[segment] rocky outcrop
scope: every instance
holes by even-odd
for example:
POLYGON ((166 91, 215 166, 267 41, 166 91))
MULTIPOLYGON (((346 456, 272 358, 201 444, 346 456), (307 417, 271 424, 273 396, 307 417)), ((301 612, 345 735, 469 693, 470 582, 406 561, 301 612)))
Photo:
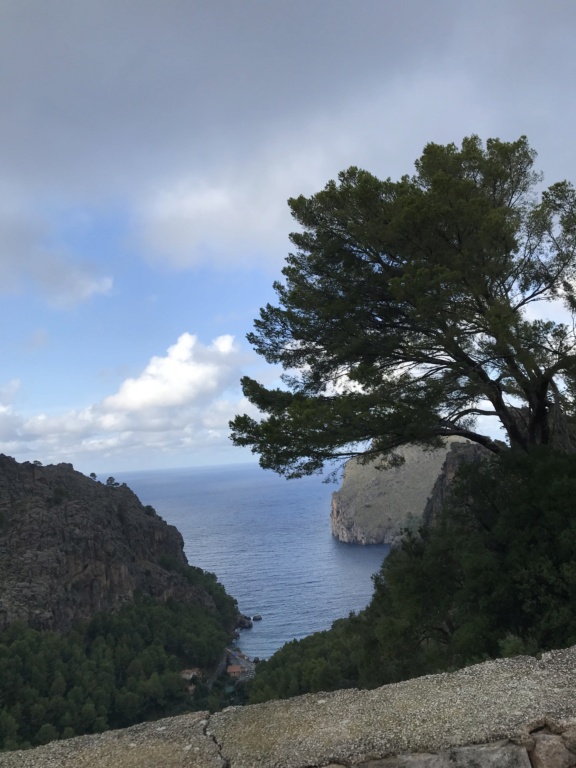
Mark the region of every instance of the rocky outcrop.
POLYGON ((163 600, 172 597, 180 601, 214 607, 213 598, 200 586, 190 584, 178 570, 187 565, 181 534, 156 514, 152 507, 145 507, 127 486, 104 485, 79 473, 69 463, 43 467, 28 463, 20 464, 10 457, 0 455, 0 630, 18 619, 35 628, 67 631, 76 621, 88 618, 99 611, 112 611, 132 599, 136 591, 163 600))
POLYGON ((431 451, 414 445, 403 446, 394 452, 404 460, 401 465, 385 468, 382 459, 363 464, 354 458, 346 463, 341 489, 332 495, 331 526, 333 535, 341 541, 361 544, 396 543, 404 529, 415 529, 422 525, 424 509, 447 455, 455 445, 467 445, 461 438, 449 438, 443 448, 431 451))
POLYGON ((447 454, 440 473, 435 482, 430 496, 424 508, 423 521, 425 526, 432 525, 448 499, 451 486, 459 469, 465 464, 484 459, 494 455, 487 449, 476 443, 468 442, 464 443, 452 443, 447 454))
POLYGON ((0 754, 0 768, 157 768, 307 768, 571 768, 576 765, 576 647, 544 654, 541 659, 522 657, 486 662, 456 672, 423 677, 369 691, 345 690, 243 707, 234 707, 217 714, 199 713, 138 725, 128 729, 76 738, 25 751, 0 754))

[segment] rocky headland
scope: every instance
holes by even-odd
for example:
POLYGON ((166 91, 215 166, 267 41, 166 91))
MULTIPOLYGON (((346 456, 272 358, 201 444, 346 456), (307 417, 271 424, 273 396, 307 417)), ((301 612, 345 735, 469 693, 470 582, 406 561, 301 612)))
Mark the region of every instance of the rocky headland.
POLYGON ((181 602, 214 607, 213 597, 200 585, 190 583, 181 571, 188 566, 181 534, 174 526, 169 525, 150 507, 145 507, 126 485, 103 484, 74 470, 71 464, 41 466, 31 463, 20 464, 8 456, 0 455, 0 630, 15 621, 23 621, 34 629, 67 632, 77 621, 87 619, 101 611, 113 611, 140 594, 164 601, 171 597, 181 602))
POLYGON ((429 502, 433 505, 427 513, 427 520, 431 518, 443 500, 457 467, 464 461, 471 460, 485 450, 460 438, 448 438, 442 448, 428 450, 416 445, 409 445, 399 448, 394 452, 404 461, 398 466, 388 466, 382 458, 364 464, 354 458, 346 463, 341 488, 332 494, 331 525, 333 536, 344 542, 364 544, 397 543, 404 529, 418 529, 425 521, 425 511, 429 502))

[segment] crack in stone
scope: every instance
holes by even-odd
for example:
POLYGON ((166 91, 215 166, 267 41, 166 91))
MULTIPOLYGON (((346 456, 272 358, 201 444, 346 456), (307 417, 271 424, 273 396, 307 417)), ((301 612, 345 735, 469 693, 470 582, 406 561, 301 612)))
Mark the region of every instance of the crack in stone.
POLYGON ((213 734, 208 732, 208 730, 210 723, 210 716, 208 716, 205 721, 203 729, 203 735, 209 739, 211 739, 215 745, 216 745, 221 762, 221 768, 232 768, 231 763, 227 759, 223 757, 222 752, 222 745, 218 742, 216 738, 213 734))

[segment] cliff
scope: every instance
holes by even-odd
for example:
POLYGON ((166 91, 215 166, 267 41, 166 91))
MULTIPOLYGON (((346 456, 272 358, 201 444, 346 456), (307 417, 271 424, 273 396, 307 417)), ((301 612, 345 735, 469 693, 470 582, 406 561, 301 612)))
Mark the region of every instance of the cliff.
POLYGON ((489 450, 478 444, 466 442, 467 443, 452 443, 447 454, 440 473, 437 478, 424 508, 423 517, 423 524, 427 526, 432 525, 448 498, 451 486, 459 469, 465 464, 484 459, 494 455, 489 450))
POLYGON ((164 601, 171 596, 179 601, 213 607, 213 599, 201 586, 190 584, 177 569, 187 565, 181 534, 156 514, 151 507, 144 507, 134 493, 125 485, 117 487, 104 485, 79 473, 69 463, 43 467, 28 463, 20 464, 10 457, 0 455, 0 630, 15 620, 24 621, 34 628, 67 631, 76 621, 86 619, 100 611, 112 611, 131 599, 136 591, 164 601))
POLYGON ((354 458, 346 463, 341 489, 332 495, 331 526, 333 535, 341 541, 361 544, 396 543, 403 529, 419 527, 422 523, 425 506, 452 446, 466 443, 459 438, 449 438, 443 448, 432 451, 413 445, 398 448, 396 453, 404 459, 404 463, 397 467, 382 468, 382 459, 363 464, 354 458))
POLYGON ((0 768, 158 768, 377 768, 570 768, 576 765, 576 647, 544 654, 541 659, 521 657, 486 662, 451 673, 423 677, 369 691, 345 690, 244 707, 234 707, 213 715, 199 713, 138 725, 131 728, 52 743, 32 750, 0 754, 0 768))

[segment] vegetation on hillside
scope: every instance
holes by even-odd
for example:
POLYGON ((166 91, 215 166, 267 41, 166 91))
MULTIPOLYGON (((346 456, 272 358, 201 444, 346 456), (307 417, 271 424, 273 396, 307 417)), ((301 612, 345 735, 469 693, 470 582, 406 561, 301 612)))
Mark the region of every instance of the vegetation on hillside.
POLYGON ((508 451, 491 460, 470 465, 462 469, 450 502, 434 527, 407 534, 401 546, 391 553, 374 579, 375 589, 371 602, 364 612, 336 622, 332 629, 288 644, 259 666, 248 695, 251 703, 309 692, 355 686, 372 687, 425 674, 447 671, 493 658, 524 653, 531 654, 576 643, 576 456, 541 447, 528 452, 508 451))
MULTIPOLYGON (((143 721, 196 709, 219 708, 224 699, 216 691, 212 694, 200 680, 192 697, 179 673, 183 668, 198 667, 205 671, 212 670, 220 661, 229 638, 228 605, 223 615, 219 611, 170 601, 162 603, 146 598, 140 598, 113 614, 100 614, 66 634, 35 631, 22 624, 14 624, 0 634, 0 749, 9 750, 39 745, 55 739, 125 727, 143 721)), ((216 585, 215 593, 223 592, 221 585, 216 585)), ((213 581, 208 574, 201 581, 213 581)))

